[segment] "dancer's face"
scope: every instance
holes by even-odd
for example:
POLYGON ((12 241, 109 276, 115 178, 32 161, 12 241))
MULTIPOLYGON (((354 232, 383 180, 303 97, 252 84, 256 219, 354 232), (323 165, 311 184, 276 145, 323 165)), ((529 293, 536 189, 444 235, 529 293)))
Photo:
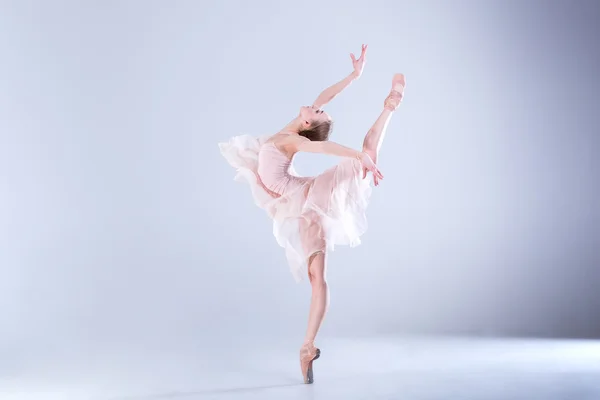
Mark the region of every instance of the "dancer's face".
POLYGON ((327 121, 331 121, 331 117, 324 111, 319 109, 312 106, 303 106, 300 110, 300 116, 304 121, 308 121, 314 123, 318 123, 327 121))

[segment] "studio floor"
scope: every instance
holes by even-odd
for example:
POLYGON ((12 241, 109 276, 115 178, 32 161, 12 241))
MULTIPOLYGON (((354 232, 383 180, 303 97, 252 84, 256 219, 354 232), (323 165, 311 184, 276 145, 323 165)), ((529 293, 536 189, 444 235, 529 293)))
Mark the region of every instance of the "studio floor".
POLYGON ((4 400, 44 399, 109 400, 227 400, 248 399, 265 400, 324 399, 479 400, 600 400, 600 341, 565 340, 434 338, 379 337, 375 338, 328 338, 318 342, 323 354, 315 363, 315 384, 302 385, 297 358, 297 343, 284 340, 271 341, 257 340, 242 342, 219 340, 204 341, 190 351, 138 351, 125 354, 121 351, 105 352, 71 370, 67 368, 41 368, 34 372, 0 376, 0 397, 4 400))

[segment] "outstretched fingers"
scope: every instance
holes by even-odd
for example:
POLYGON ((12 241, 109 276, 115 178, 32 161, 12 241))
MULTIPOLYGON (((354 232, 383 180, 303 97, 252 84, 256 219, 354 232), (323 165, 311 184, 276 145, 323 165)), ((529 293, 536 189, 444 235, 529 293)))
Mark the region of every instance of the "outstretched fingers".
POLYGON ((379 181, 383 179, 383 176, 379 169, 375 168, 374 169, 372 172, 373 172, 374 180, 375 187, 379 185, 379 181))
MULTIPOLYGON (((360 56, 358 60, 362 60, 365 58, 366 52, 368 48, 368 45, 362 44, 361 48, 361 52, 360 56)), ((351 52, 350 56, 353 63, 357 62, 357 60, 353 52, 352 54, 351 52)))
POLYGON ((371 172, 373 175, 373 179, 375 186, 378 186, 380 182, 384 178, 382 173, 381 172, 377 167, 374 166, 370 168, 366 167, 363 167, 363 179, 366 179, 368 172, 371 172))

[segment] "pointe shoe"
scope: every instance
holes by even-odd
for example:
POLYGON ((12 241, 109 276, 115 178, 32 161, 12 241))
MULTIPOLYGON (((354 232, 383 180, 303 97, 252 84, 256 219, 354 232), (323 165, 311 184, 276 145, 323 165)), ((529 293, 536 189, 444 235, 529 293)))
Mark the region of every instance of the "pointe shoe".
POLYGON ((303 345, 300 350, 300 359, 301 369, 303 376, 305 384, 312 384, 314 380, 313 379, 313 361, 320 357, 320 349, 316 348, 312 342, 310 342, 303 345))
POLYGON ((384 102, 384 108, 391 111, 395 111, 397 109, 403 98, 404 89, 406 84, 405 76, 399 73, 394 75, 392 82, 392 88, 389 95, 387 97, 384 102))

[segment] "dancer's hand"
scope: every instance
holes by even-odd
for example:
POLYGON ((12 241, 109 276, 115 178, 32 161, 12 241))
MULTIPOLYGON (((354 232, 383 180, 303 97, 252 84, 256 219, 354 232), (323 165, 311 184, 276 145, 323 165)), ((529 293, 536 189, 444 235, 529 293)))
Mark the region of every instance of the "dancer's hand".
POLYGON ((377 167, 375 163, 372 159, 365 151, 360 154, 360 160, 362 164, 363 168, 363 179, 367 178, 366 177, 368 172, 371 172, 373 175, 375 187, 379 185, 379 181, 383 179, 383 176, 381 172, 377 167))
POLYGON ((363 44, 360 57, 357 60, 352 52, 350 55, 354 70, 353 74, 355 78, 359 78, 361 76, 364 66, 366 58, 366 53, 368 46, 363 44))

